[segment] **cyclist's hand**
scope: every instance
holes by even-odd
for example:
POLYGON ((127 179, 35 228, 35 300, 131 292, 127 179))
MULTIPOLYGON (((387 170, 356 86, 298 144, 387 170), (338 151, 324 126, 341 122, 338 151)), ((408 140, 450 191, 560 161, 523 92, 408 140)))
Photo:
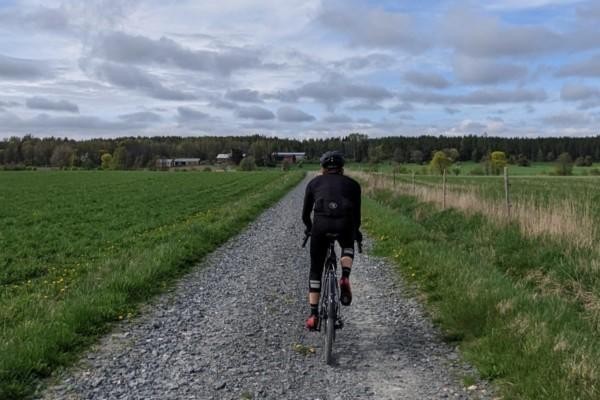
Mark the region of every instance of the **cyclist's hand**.
POLYGON ((309 236, 311 235, 312 227, 307 227, 304 232, 305 234, 305 236, 309 236))

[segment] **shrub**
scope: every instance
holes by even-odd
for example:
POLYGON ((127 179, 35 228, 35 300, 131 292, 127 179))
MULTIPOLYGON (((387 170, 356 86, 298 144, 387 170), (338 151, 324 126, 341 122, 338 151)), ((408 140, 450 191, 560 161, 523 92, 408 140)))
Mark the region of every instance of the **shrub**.
POLYGON ((598 168, 592 168, 591 170, 590 168, 589 175, 600 176, 600 169, 598 168))
POLYGON ((516 161, 519 166, 529 167, 530 166, 530 162, 524 154, 519 154, 516 161))
POLYGON ((497 175, 501 173, 507 164, 506 154, 504 152, 500 151, 495 151, 491 153, 490 162, 490 167, 491 173, 497 175))
POLYGON ((444 170, 447 170, 452 163, 452 160, 442 151, 436 151, 430 163, 430 168, 433 173, 437 173, 442 174, 444 170))
POLYGON ((105 169, 109 169, 112 163, 112 156, 110 153, 106 153, 101 155, 101 168, 107 170, 105 169))
POLYGON ((211 167, 207 166, 203 168, 202 171, 205 172, 212 172, 212 171, 211 167))
POLYGON ((564 176, 568 175, 572 175, 573 166, 573 162, 570 154, 565 152, 565 153, 560 154, 556 160, 555 169, 556 174, 564 176))
POLYGON ((239 166, 239 170, 244 171, 252 171, 256 169, 256 164, 255 160, 253 156, 248 156, 244 158, 240 162, 239 166))

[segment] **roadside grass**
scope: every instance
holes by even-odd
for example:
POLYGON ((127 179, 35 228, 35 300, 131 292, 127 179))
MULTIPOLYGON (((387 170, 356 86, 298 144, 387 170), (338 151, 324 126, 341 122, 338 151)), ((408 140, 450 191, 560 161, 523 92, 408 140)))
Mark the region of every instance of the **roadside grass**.
POLYGON ((1 195, 0 231, 0 398, 17 399, 32 396, 42 378, 49 376, 56 367, 70 364, 85 347, 110 329, 111 324, 134 314, 138 304, 163 290, 211 251, 235 234, 300 181, 304 174, 279 172, 170 174, 146 172, 67 172, 35 173, 0 174, 1 195))
POLYGON ((600 335, 599 301, 600 285, 599 266, 596 252, 584 249, 570 249, 546 237, 525 237, 517 225, 498 226, 479 214, 466 215, 454 209, 440 210, 432 204, 420 202, 413 197, 394 194, 390 191, 375 190, 364 201, 365 228, 376 240, 374 252, 392 260, 404 278, 416 285, 425 296, 427 305, 447 340, 458 343, 465 358, 476 366, 483 377, 495 382, 505 399, 600 399, 600 335))

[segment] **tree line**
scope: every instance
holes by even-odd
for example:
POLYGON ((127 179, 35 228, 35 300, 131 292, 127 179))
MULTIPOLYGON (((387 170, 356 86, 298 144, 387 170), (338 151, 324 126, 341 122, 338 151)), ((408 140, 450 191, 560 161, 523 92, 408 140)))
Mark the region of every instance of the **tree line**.
POLYGON ((531 161, 555 161, 560 154, 568 153, 574 160, 581 159, 590 162, 600 162, 600 136, 575 138, 568 137, 514 138, 475 136, 450 137, 445 136, 392 137, 372 138, 355 132, 344 137, 302 140, 286 138, 268 137, 259 135, 219 137, 215 136, 187 137, 166 136, 76 140, 56 137, 38 138, 29 135, 0 140, 0 164, 7 166, 42 167, 65 167, 130 169, 154 167, 158 158, 192 157, 212 162, 220 152, 251 155, 259 166, 274 165, 271 153, 286 151, 305 152, 308 160, 317 160, 321 154, 329 150, 341 150, 350 161, 376 163, 390 161, 401 163, 429 163, 437 151, 449 153, 454 161, 472 161, 479 162, 488 158, 493 151, 502 151, 507 155, 508 161, 526 165, 531 161))

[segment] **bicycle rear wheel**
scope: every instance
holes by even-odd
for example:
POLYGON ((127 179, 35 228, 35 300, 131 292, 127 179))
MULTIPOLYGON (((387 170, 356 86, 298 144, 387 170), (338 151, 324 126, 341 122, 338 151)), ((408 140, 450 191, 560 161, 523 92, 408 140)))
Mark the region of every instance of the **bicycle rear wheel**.
POLYGON ((336 309, 335 298, 336 289, 335 287, 336 283, 334 278, 330 275, 327 283, 329 286, 329 294, 327 300, 327 317, 325 333, 325 337, 324 352, 326 364, 331 365, 333 364, 333 357, 332 353, 335 336, 336 309))

